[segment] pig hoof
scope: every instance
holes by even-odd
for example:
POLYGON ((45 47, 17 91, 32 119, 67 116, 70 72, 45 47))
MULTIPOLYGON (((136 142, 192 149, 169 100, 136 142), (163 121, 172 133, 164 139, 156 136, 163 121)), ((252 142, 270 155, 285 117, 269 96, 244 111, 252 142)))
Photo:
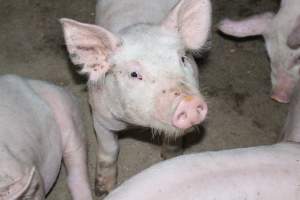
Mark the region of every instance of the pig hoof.
POLYGON ((95 195, 98 197, 103 197, 107 195, 108 195, 109 192, 104 190, 102 190, 99 188, 95 188, 95 195))
POLYGON ((110 191, 112 190, 114 185, 115 185, 114 182, 108 182, 104 181, 107 179, 103 179, 104 178, 100 179, 96 179, 95 184, 95 195, 98 197, 106 196, 109 192, 110 191))
POLYGON ((101 197, 106 196, 109 192, 105 189, 104 188, 106 187, 97 180, 95 182, 95 194, 97 197, 101 197))

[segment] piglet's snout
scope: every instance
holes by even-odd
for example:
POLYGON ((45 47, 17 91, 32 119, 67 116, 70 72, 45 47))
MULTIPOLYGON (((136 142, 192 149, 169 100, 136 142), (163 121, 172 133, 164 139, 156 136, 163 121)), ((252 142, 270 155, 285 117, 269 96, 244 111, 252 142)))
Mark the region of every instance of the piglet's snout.
POLYGON ((200 123, 205 119, 207 112, 207 105, 201 98, 194 96, 185 96, 178 105, 176 109, 172 118, 172 125, 178 128, 182 129, 186 129, 192 127, 192 126, 200 123))

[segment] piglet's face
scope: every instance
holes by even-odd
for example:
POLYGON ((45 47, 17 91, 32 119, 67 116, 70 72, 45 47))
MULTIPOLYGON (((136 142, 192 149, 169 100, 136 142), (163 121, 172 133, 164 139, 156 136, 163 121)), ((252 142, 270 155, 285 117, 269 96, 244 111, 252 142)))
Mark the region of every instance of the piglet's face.
POLYGON ((195 72, 189 59, 185 54, 187 50, 199 50, 205 43, 210 32, 211 16, 210 0, 181 0, 161 22, 155 25, 145 24, 137 24, 121 30, 118 34, 114 34, 99 26, 80 23, 73 20, 65 19, 61 20, 68 50, 73 63, 82 66, 82 73, 88 73, 90 83, 104 85, 106 91, 120 102, 124 115, 118 117, 122 120, 136 125, 147 126, 160 130, 165 131, 171 135, 178 135, 186 129, 203 121, 207 112, 207 106, 199 92, 195 72))
POLYGON ((171 133, 176 133, 199 123, 204 120, 207 110, 207 106, 199 92, 198 85, 193 67, 185 53, 184 45, 180 39, 179 35, 159 26, 153 26, 142 25, 126 30, 122 34, 122 45, 116 53, 111 57, 110 63, 114 66, 108 74, 110 80, 116 83, 125 112, 130 123, 148 126, 171 133))

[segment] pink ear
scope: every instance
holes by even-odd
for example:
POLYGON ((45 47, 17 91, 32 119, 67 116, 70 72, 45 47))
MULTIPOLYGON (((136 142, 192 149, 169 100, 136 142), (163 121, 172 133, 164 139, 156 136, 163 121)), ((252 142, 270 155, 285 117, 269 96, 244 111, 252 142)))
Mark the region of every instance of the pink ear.
POLYGON ((244 20, 240 21, 235 21, 227 19, 224 20, 220 22, 219 27, 218 25, 219 30, 228 35, 231 35, 237 37, 243 37, 259 35, 264 34, 268 29, 269 24, 273 18, 274 14, 269 12, 259 15, 255 15, 244 20))
POLYGON ((70 19, 59 19, 62 24, 66 43, 69 54, 72 61, 75 65, 82 65, 81 73, 85 73, 89 75, 89 80, 93 81, 97 81, 99 79, 109 70, 110 66, 107 60, 110 54, 113 53, 120 44, 120 40, 110 32, 99 26, 88 24, 81 23, 70 19))
POLYGON ((162 26, 174 31, 178 31, 182 38, 187 49, 195 50, 201 48, 205 43, 207 39, 210 32, 211 22, 211 5, 210 0, 180 0, 178 4, 174 7, 167 17, 167 18, 162 21, 162 26))
POLYGON ((300 48, 300 15, 297 20, 296 24, 294 28, 288 37, 287 42, 287 44, 290 48, 295 49, 300 48))

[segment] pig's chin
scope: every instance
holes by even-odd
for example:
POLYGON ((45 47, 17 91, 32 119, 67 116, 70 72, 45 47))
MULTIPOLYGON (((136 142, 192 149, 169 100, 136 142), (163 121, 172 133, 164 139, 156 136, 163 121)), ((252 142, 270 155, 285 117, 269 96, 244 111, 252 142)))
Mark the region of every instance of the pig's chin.
POLYGON ((159 135, 163 135, 167 137, 174 138, 180 137, 186 134, 186 130, 182 129, 180 129, 171 125, 171 122, 170 124, 158 121, 158 122, 151 124, 150 128, 154 131, 151 131, 155 134, 158 133, 159 135))

